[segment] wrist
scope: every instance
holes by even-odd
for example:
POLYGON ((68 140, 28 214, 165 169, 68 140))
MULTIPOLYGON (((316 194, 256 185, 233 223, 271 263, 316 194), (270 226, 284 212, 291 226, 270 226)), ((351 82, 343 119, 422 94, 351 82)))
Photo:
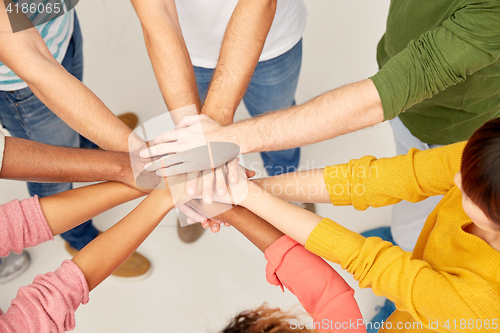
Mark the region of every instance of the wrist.
POLYGON ((130 161, 129 154, 125 153, 111 152, 116 155, 113 159, 113 165, 112 169, 114 169, 112 173, 110 174, 109 179, 115 181, 123 183, 128 185, 128 180, 134 178, 132 168, 130 161))
POLYGON ((158 188, 154 190, 148 195, 148 199, 150 200, 154 200, 155 202, 158 206, 165 214, 175 207, 175 203, 173 199, 167 184, 167 189, 158 189, 158 188))
POLYGON ((231 114, 224 113, 220 112, 210 112, 205 110, 207 109, 203 109, 201 113, 206 115, 223 126, 225 126, 229 125, 233 123, 233 118, 231 114))
POLYGON ((257 185, 252 182, 252 181, 248 180, 247 183, 248 188, 248 192, 246 196, 243 200, 239 205, 251 211, 250 207, 252 207, 256 201, 257 201, 259 196, 266 192, 265 191, 257 185))
POLYGON ((217 141, 222 142, 230 142, 236 144, 240 149, 240 154, 245 154, 250 152, 247 140, 242 139, 240 135, 240 130, 238 129, 239 123, 234 124, 226 125, 220 127, 217 134, 217 141))

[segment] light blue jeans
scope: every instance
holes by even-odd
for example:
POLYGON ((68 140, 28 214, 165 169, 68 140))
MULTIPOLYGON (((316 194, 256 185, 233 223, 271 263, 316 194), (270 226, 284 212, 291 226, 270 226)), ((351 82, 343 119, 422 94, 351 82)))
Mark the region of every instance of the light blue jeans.
MULTIPOLYGON (((39 100, 33 93, 29 87, 14 91, 0 91, 0 121, 3 127, 7 129, 12 136, 51 145, 71 147, 96 148, 97 146, 83 137, 73 130, 39 100)), ((67 71, 82 81, 83 69, 82 38, 78 20, 75 13, 75 22, 74 31, 65 57, 62 62, 67 71)), ((79 250, 91 241, 98 235, 98 231, 89 220, 83 224, 60 235, 71 244, 70 245, 79 250)), ((31 196, 37 195, 43 197, 72 189, 72 183, 37 183, 29 182, 28 189, 31 196)), ((61 96, 61 98, 68 98, 68 96, 61 96)))
MULTIPOLYGON (((285 109, 295 104, 295 95, 301 66, 302 56, 302 39, 294 47, 285 53, 275 58, 266 61, 262 61, 257 64, 254 73, 243 98, 245 106, 252 117, 258 116, 269 111, 285 109)), ((300 148, 279 151, 261 153, 265 168, 269 176, 273 176, 284 173, 292 172, 296 170, 299 164, 300 156, 300 148)), ((214 69, 198 67, 194 67, 197 85, 200 98, 203 104, 206 97, 209 85, 213 75, 214 69)))
MULTIPOLYGON (((444 196, 433 196, 417 203, 411 203, 404 200, 393 206, 391 229, 392 236, 397 245, 406 251, 412 251, 416 244, 419 235, 424 225, 427 218, 432 211, 444 196)), ((425 150, 440 147, 440 145, 428 144, 421 141, 413 135, 398 117, 389 121, 393 130, 396 146, 397 155, 407 154, 411 148, 416 148, 420 150, 425 150)))

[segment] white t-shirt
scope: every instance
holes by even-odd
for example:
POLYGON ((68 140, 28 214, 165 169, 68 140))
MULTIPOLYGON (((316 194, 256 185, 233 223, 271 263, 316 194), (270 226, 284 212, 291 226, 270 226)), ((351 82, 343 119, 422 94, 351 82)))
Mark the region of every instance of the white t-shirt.
MULTIPOLYGON (((217 64, 220 49, 226 28, 233 12, 239 0, 176 0, 177 11, 182 31, 193 65, 198 67, 215 68, 217 64)), ((274 20, 268 35, 259 61, 272 59, 290 50, 302 37, 306 25, 307 11, 306 7, 302 0, 278 0, 274 20)))

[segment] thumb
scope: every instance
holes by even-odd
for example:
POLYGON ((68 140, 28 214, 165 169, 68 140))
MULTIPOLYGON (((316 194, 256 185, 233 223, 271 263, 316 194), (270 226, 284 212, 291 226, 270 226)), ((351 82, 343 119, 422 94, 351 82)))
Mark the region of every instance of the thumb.
POLYGON ((200 122, 199 116, 198 115, 194 115, 192 116, 188 116, 184 117, 181 121, 176 127, 176 129, 188 127, 200 122))

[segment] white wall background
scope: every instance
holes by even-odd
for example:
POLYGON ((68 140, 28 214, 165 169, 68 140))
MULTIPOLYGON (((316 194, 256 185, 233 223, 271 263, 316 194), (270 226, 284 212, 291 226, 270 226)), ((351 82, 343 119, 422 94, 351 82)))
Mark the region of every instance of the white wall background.
MULTIPOLYGON (((189 245, 181 243, 176 235, 175 216, 172 212, 141 246, 140 251, 153 261, 153 274, 143 281, 127 282, 110 278, 90 294, 90 304, 80 307, 76 316, 77 327, 74 332, 217 332, 239 311, 257 306, 266 301, 271 305, 289 309, 298 302, 289 292, 283 293, 277 288, 266 284, 264 276, 265 259, 255 248, 232 228, 227 228, 217 235, 207 233, 196 243, 189 245)), ((114 0, 80 1, 77 7, 84 38, 85 84, 116 114, 132 111, 138 114, 141 122, 145 122, 166 110, 147 55, 139 22, 129 2, 114 0)), ((299 104, 328 90, 371 76, 377 71, 376 46, 384 30, 390 0, 353 0, 347 1, 305 0, 309 11, 308 23, 304 37, 303 63, 296 99, 299 104)), ((368 154, 379 157, 394 155, 395 151, 390 127, 387 123, 303 148, 301 164, 316 167, 340 163, 368 154)), ((64 259, 69 258, 63 247, 63 241, 59 237, 54 241, 29 250, 34 261, 28 271, 11 283, 0 286, 0 308, 7 310, 19 287, 30 283, 37 274, 56 269, 64 259)), ((318 205, 318 213, 331 218, 356 231, 362 231, 380 225, 389 225, 391 208, 373 209, 358 213, 350 207, 334 207, 330 205, 318 205)), ((356 290, 356 296, 365 319, 373 317, 375 305, 383 301, 368 290, 361 290, 348 273, 340 272, 356 290)), ((0 202, 6 202, 15 198, 25 199, 28 195, 24 182, 0 181, 0 202)), ((137 204, 137 200, 103 214, 95 219, 95 224, 103 231, 128 213, 137 204)), ((236 119, 248 117, 247 111, 241 105, 237 112, 236 119)), ((249 156, 249 161, 261 161, 258 155, 249 156)))

